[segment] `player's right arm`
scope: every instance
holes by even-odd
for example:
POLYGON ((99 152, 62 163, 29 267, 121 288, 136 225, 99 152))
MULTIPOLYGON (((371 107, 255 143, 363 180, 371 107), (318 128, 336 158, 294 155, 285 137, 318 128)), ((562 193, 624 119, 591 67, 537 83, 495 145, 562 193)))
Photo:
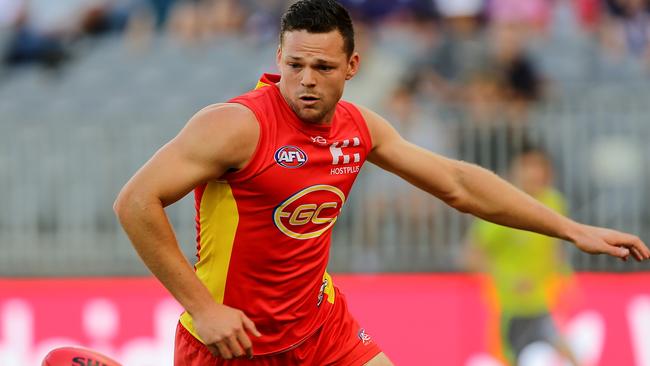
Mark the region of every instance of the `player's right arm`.
POLYGON ((259 127, 253 113, 245 107, 235 104, 221 104, 208 107, 194 115, 179 134, 159 150, 125 185, 115 201, 114 210, 137 252, 149 269, 192 316, 196 331, 201 339, 214 353, 226 358, 243 355, 242 347, 248 356, 252 357, 252 346, 246 330, 255 335, 260 336, 253 323, 243 312, 215 302, 208 290, 195 274, 193 269, 184 256, 163 208, 177 201, 202 183, 217 179, 230 170, 242 169, 252 157, 259 138, 259 127))

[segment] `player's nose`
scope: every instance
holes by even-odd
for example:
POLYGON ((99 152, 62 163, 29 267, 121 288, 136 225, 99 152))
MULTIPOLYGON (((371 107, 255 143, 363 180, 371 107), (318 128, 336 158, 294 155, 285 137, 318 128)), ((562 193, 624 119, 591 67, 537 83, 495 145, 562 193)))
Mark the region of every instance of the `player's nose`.
POLYGON ((301 84, 302 86, 308 88, 313 87, 317 84, 316 83, 315 73, 311 70, 307 68, 302 72, 301 84))

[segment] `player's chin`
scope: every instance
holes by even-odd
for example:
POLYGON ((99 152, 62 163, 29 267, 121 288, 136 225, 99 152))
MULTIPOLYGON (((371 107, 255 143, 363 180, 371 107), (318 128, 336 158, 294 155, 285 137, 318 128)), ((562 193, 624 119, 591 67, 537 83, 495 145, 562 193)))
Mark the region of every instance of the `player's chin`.
POLYGON ((303 121, 311 123, 319 123, 321 122, 323 118, 323 113, 319 110, 321 109, 315 108, 310 107, 308 108, 304 108, 300 110, 299 116, 303 121))

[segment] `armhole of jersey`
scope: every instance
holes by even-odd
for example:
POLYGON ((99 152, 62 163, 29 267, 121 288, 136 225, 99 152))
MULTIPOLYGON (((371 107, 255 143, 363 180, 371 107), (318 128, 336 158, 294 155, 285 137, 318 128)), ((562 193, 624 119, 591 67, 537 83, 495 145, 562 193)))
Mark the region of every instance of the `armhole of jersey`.
POLYGON ((236 98, 229 101, 229 103, 234 103, 242 105, 251 111, 254 115, 259 127, 259 135, 256 147, 250 160, 242 169, 224 174, 220 179, 226 180, 230 182, 247 180, 256 174, 257 174, 261 167, 263 160, 263 151, 265 150, 264 141, 266 132, 260 118, 260 112, 250 103, 246 99, 236 98))
POLYGON ((196 245, 196 261, 194 267, 195 272, 196 270, 196 263, 200 262, 201 242, 201 220, 200 211, 204 192, 207 186, 207 183, 204 183, 194 189, 195 207, 195 213, 196 245))
POLYGON ((368 128, 367 123, 360 110, 352 103, 344 101, 340 101, 340 103, 349 114, 351 115, 352 119, 359 130, 362 136, 361 137, 367 145, 366 154, 369 154, 372 149, 373 145, 372 139, 368 128))

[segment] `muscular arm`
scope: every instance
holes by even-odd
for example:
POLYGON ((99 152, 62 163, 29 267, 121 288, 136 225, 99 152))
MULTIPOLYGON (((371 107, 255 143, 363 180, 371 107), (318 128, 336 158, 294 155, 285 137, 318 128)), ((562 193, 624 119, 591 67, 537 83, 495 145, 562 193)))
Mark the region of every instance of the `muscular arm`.
POLYGON ((193 317, 205 313, 207 309, 213 308, 215 303, 206 287, 202 284, 180 250, 177 240, 163 208, 177 201, 202 183, 218 178, 230 169, 240 169, 246 164, 254 152, 259 134, 259 127, 252 112, 240 105, 224 104, 208 107, 196 114, 178 135, 158 151, 129 181, 120 192, 114 205, 114 209, 123 227, 140 257, 151 271, 193 317))
POLYGON ((607 253, 624 259, 632 252, 638 260, 650 258, 650 250, 635 236, 601 228, 597 228, 579 224, 553 211, 500 178, 494 173, 475 165, 442 157, 412 144, 405 140, 381 117, 369 110, 361 107, 362 113, 367 122, 373 141, 373 149, 369 155, 368 160, 386 170, 393 172, 416 186, 432 194, 460 211, 472 214, 489 221, 506 226, 532 231, 574 242, 581 250, 591 253, 607 253))

